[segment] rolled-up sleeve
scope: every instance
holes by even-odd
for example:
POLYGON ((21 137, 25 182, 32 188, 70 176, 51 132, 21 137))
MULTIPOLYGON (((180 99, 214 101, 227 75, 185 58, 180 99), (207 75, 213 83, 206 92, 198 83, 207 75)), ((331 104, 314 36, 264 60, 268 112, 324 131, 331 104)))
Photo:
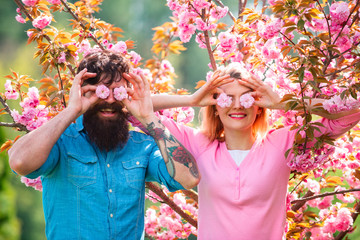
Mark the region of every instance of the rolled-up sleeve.
MULTIPOLYGON (((43 165, 38 169, 27 175, 25 177, 32 179, 34 179, 40 176, 45 176, 49 174, 55 167, 58 163, 60 158, 61 147, 61 140, 58 140, 55 144, 51 150, 47 159, 43 165)), ((36 157, 35 155, 34 158, 36 157)))

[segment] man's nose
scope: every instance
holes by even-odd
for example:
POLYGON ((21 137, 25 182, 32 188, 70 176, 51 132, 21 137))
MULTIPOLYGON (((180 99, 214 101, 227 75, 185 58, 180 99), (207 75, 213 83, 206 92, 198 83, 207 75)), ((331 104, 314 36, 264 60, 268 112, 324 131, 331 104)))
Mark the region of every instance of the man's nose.
POLYGON ((109 95, 105 100, 106 102, 111 104, 112 103, 116 102, 116 99, 114 97, 113 89, 110 89, 110 91, 109 95))

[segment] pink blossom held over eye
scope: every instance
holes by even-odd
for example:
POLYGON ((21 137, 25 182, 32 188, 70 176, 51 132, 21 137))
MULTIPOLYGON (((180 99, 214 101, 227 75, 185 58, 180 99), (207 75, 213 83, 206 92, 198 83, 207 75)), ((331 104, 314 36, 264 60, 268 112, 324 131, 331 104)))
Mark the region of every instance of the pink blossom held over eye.
POLYGON ((110 91, 109 88, 104 85, 99 85, 96 90, 96 94, 99 98, 104 99, 105 99, 110 95, 110 91))
POLYGON ((217 101, 217 105, 218 105, 223 108, 227 107, 231 107, 230 106, 232 102, 232 101, 231 97, 228 96, 224 93, 222 93, 218 96, 217 101))
POLYGON ((121 101, 128 97, 127 91, 122 85, 121 87, 115 88, 114 91, 114 98, 119 101, 121 101))
POLYGON ((52 17, 50 16, 44 15, 40 15, 42 16, 37 17, 32 23, 35 28, 43 29, 51 23, 52 19, 52 17))
POLYGON ((245 108, 249 108, 253 105, 255 101, 253 97, 252 97, 250 93, 247 93, 243 95, 240 98, 240 104, 245 108))

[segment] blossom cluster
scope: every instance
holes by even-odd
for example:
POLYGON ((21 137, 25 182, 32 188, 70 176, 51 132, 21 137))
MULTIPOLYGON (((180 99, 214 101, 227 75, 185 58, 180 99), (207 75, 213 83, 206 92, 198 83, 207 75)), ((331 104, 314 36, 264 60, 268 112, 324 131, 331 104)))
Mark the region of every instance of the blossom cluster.
MULTIPOLYGON (((167 4, 172 12, 173 16, 178 19, 178 30, 176 34, 181 40, 183 42, 189 42, 192 36, 198 31, 209 31, 213 30, 217 27, 216 22, 227 14, 228 10, 228 7, 221 7, 217 6, 212 2, 204 0, 194 0, 191 5, 185 1, 182 3, 178 1, 174 0, 167 0, 167 4), (199 15, 204 11, 210 17, 206 20, 199 15)), ((203 44, 204 44, 199 38, 198 40, 203 44)))
MULTIPOLYGON (((162 240, 183 239, 187 239, 191 234, 196 235, 197 231, 195 227, 186 222, 183 222, 180 215, 174 211, 171 207, 163 203, 159 208, 154 206, 147 209, 145 215, 145 230, 148 235, 157 239, 162 240)), ((195 202, 191 202, 187 201, 186 197, 180 192, 176 192, 172 197, 175 204, 185 211, 191 216, 197 220, 198 210, 195 202)), ((149 190, 149 192, 146 197, 155 204, 160 199, 156 194, 149 190)), ((164 187, 163 189, 164 192, 168 192, 164 187)))
POLYGON ((329 112, 330 113, 337 113, 339 112, 351 110, 359 107, 360 105, 360 101, 353 98, 346 98, 342 99, 339 95, 336 95, 331 98, 323 102, 323 108, 329 112))
MULTIPOLYGON (((42 125, 50 119, 49 112, 48 108, 44 104, 40 104, 39 93, 38 89, 35 87, 31 87, 28 91, 26 97, 19 103, 22 108, 22 113, 20 113, 15 109, 11 111, 11 115, 14 120, 14 122, 19 123, 25 126, 30 131, 36 129, 42 125)), ((10 99, 16 99, 19 95, 14 96, 12 93, 13 98, 10 99)), ((9 82, 7 81, 6 85, 8 86, 9 82)), ((10 94, 6 95, 9 96, 10 94)))

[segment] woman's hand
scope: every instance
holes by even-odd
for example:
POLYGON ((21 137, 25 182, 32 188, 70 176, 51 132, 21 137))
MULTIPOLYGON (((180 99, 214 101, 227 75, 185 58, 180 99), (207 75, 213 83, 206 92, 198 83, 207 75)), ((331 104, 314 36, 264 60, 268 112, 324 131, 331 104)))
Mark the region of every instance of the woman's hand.
POLYGON ((257 106, 272 109, 282 109, 284 104, 282 102, 281 104, 281 99, 280 97, 270 86, 266 84, 253 74, 252 73, 250 78, 242 79, 238 79, 239 83, 245 86, 254 90, 254 91, 250 93, 254 98, 255 99, 255 103, 257 106))
POLYGON ((143 74, 137 75, 133 73, 124 73, 123 75, 125 79, 126 79, 132 84, 133 88, 127 88, 128 95, 132 98, 130 99, 124 99, 123 102, 129 112, 137 119, 144 124, 148 119, 152 119, 155 115, 154 116, 153 105, 151 99, 150 89, 150 85, 148 81, 143 74))
POLYGON ((219 71, 215 71, 213 75, 210 80, 205 83, 202 87, 193 94, 191 96, 191 100, 192 106, 197 106, 201 107, 210 105, 214 105, 217 103, 215 98, 214 97, 215 94, 219 94, 223 92, 219 87, 227 83, 234 81, 235 80, 228 75, 224 75, 219 71))

